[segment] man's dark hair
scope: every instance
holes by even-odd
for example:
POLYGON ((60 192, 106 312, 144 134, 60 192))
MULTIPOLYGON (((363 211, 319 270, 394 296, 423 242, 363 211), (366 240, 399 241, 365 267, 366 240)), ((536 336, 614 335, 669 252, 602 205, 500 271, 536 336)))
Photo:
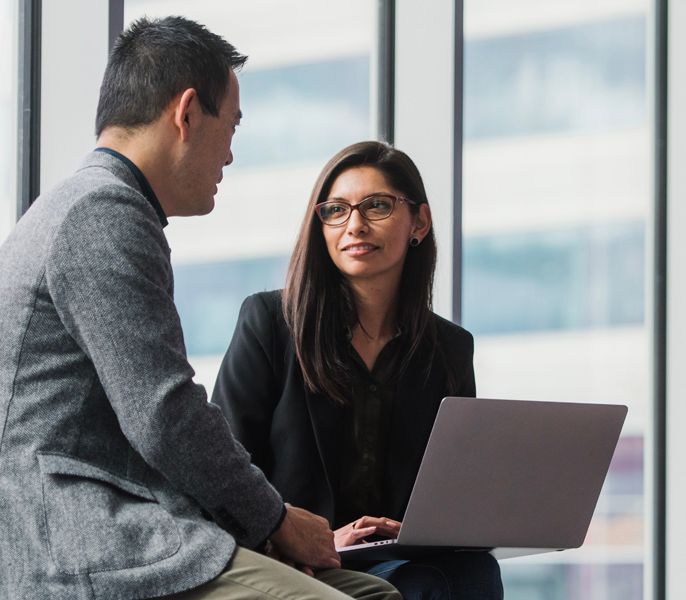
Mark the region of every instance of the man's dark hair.
POLYGON ((119 36, 110 55, 101 87, 96 117, 96 133, 98 137, 106 127, 115 126, 133 128, 154 122, 177 94, 189 88, 195 89, 203 111, 218 117, 219 106, 227 90, 229 70, 239 70, 247 59, 230 44, 198 23, 178 16, 171 16, 159 19, 140 18, 119 36))

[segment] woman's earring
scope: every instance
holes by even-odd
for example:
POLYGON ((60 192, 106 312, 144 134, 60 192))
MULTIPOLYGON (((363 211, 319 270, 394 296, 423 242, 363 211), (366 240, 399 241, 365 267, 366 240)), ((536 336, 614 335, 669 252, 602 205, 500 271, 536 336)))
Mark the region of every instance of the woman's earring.
POLYGON ((417 247, 420 243, 420 239, 414 236, 410 238, 410 243, 409 241, 410 246, 415 247, 417 247))

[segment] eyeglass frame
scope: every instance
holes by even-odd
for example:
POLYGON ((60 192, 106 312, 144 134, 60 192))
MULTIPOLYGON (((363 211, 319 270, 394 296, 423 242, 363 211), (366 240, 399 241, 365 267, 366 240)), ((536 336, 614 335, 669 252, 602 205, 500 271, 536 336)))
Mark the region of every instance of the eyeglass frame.
POLYGON ((331 200, 318 203, 314 209, 322 224, 331 227, 339 227, 345 225, 351 219, 354 210, 358 210, 363 219, 374 222, 384 220, 390 217, 393 213, 398 202, 404 202, 410 206, 417 206, 421 204, 402 196, 398 196, 387 193, 376 193, 362 199, 360 202, 354 205, 344 200, 331 200), (359 207, 369 200, 379 197, 387 198, 392 200, 392 207, 388 215, 380 218, 369 218, 363 213, 359 207), (320 207, 333 204, 342 204, 348 206, 350 209, 347 216, 344 221, 334 224, 326 223, 323 219, 320 213, 320 207))

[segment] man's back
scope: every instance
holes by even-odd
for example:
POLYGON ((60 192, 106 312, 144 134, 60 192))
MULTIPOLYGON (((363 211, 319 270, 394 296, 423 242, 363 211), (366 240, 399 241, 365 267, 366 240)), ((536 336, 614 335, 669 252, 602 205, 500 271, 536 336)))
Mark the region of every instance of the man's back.
POLYGON ((0 250, 0 432, 0 477, 2 528, 0 535, 0 598, 74 598, 140 594, 157 595, 198 585, 222 571, 234 543, 230 535, 203 517, 198 503, 177 491, 140 455, 167 451, 151 449, 161 437, 145 427, 161 427, 150 414, 164 395, 163 381, 152 372, 166 356, 144 356, 147 337, 167 336, 164 353, 180 353, 179 365, 166 364, 170 385, 187 385, 192 396, 191 373, 183 371, 183 345, 171 296, 172 281, 166 241, 156 215, 123 164, 103 153, 92 153, 87 162, 88 166, 35 203, 0 250), (135 304, 148 296, 147 286, 169 301, 152 305, 155 311, 137 310, 135 304), (134 340, 123 348, 123 327, 134 340), (141 269, 150 281, 137 283, 141 269), (125 377, 137 373, 137 379, 127 382, 125 377), (125 315, 138 316, 134 324, 125 315))
POLYGON ((0 251, 0 599, 124 599, 161 597, 192 589, 203 598, 219 584, 233 598, 272 598, 275 589, 291 598, 399 598, 391 586, 372 577, 330 569, 341 565, 327 520, 285 503, 235 439, 219 410, 208 403, 204 388, 193 383, 174 300, 169 249, 162 230, 168 217, 206 214, 212 210, 223 168, 232 162, 231 141, 241 117, 237 71, 247 59, 230 44, 198 23, 179 17, 135 21, 116 40, 105 70, 96 117, 97 147, 77 174, 34 202, 0 251), (306 569, 329 569, 310 577, 253 551, 268 539, 279 556, 306 569))

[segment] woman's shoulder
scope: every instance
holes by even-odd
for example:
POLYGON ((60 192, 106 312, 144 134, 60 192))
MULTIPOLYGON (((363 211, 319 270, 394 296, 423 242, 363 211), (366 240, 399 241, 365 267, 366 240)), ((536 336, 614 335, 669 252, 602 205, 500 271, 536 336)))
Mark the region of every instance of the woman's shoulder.
POLYGON ((247 310, 253 312, 266 312, 272 314, 282 314, 282 289, 259 292, 246 297, 243 303, 242 310, 247 310))
POLYGON ((439 343, 448 345, 473 346, 473 336, 469 331, 453 322, 440 316, 435 313, 431 313, 433 321, 435 325, 439 343))
POLYGON ((268 325, 270 328, 275 326, 279 327, 285 323, 281 306, 281 294, 282 290, 272 290, 267 292, 260 292, 250 295, 243 301, 238 319, 239 321, 251 324, 258 329, 262 329, 268 325))

